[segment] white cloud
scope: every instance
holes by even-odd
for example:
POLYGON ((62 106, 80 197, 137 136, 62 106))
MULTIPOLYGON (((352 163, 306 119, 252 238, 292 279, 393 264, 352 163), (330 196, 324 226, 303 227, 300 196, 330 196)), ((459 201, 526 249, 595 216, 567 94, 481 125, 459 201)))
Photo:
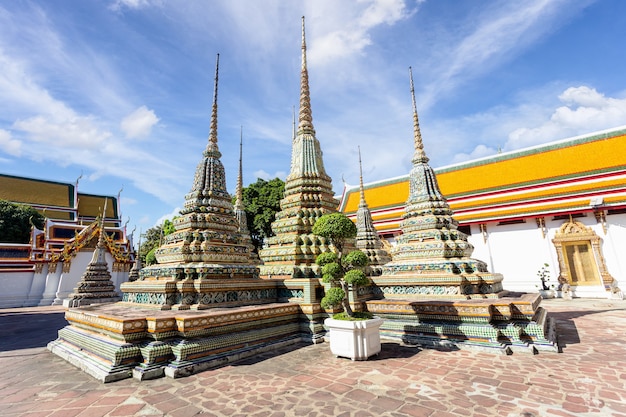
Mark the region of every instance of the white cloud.
POLYGON ((10 132, 2 129, 0 129, 0 150, 5 153, 9 155, 16 156, 20 156, 22 152, 21 145, 22 145, 21 141, 12 138, 10 132))
POLYGON ((161 217, 157 219, 153 226, 153 227, 157 226, 162 225, 165 220, 171 220, 175 217, 181 216, 180 215, 181 208, 179 207, 175 207, 172 212, 169 213, 161 216, 161 217))
MULTIPOLYGON (((62 149, 78 151, 87 149, 92 150, 98 149, 101 144, 111 136, 110 132, 104 131, 95 124, 92 117, 81 117, 75 116, 69 119, 60 120, 56 120, 52 117, 40 115, 22 120, 18 120, 14 123, 13 128, 27 134, 30 139, 39 145, 48 146, 48 149, 41 149, 46 153, 51 150, 55 149, 62 150, 62 149)), ((43 154, 35 149, 34 154, 43 154)))
POLYGON ((122 197, 124 196, 120 197, 120 205, 124 206, 129 205, 134 205, 138 204, 138 201, 136 199, 128 197, 122 197))
POLYGON ((381 24, 393 25, 397 22, 410 16, 414 12, 408 9, 404 0, 366 0, 358 3, 368 6, 364 8, 355 8, 351 10, 344 10, 345 14, 341 19, 336 21, 336 30, 328 31, 326 35, 313 39, 306 56, 315 65, 322 65, 332 62, 338 58, 345 59, 354 54, 360 54, 367 46, 372 44, 370 31, 381 24))
POLYGON ((148 136, 152 129, 152 127, 158 123, 160 119, 155 114, 153 110, 149 110, 145 105, 138 108, 123 119, 120 125, 121 130, 124 132, 127 138, 140 138, 148 136))
POLYGON ((431 49, 438 52, 420 61, 421 65, 417 73, 429 74, 433 79, 429 82, 426 90, 418 100, 420 109, 428 107, 443 93, 449 93, 466 81, 489 71, 522 52, 543 37, 556 30, 567 21, 568 17, 587 6, 588 2, 581 1, 575 4, 563 5, 563 1, 543 0, 504 3, 504 7, 484 7, 479 14, 466 19, 467 26, 438 37, 438 44, 431 49))
POLYGON ((113 10, 118 11, 125 7, 131 9, 139 9, 151 6, 157 4, 161 4, 160 0, 154 1, 156 0, 115 0, 110 7, 113 10))
POLYGON ((439 161, 448 161, 456 163, 496 154, 498 150, 511 151, 605 129, 626 125, 626 98, 608 97, 589 86, 568 87, 560 93, 543 89, 526 94, 521 102, 509 107, 499 106, 480 114, 468 115, 456 120, 441 120, 424 138, 432 137, 445 138, 447 148, 427 149, 428 156, 437 155, 439 161), (449 149, 463 149, 468 144, 475 144, 471 150, 450 155, 449 149), (437 152, 448 152, 448 154, 437 154, 437 152))
POLYGON ((626 99, 608 97, 587 86, 580 86, 567 88, 558 98, 564 105, 554 109, 545 122, 538 126, 532 127, 519 127, 510 133, 505 148, 511 150, 547 142, 626 124, 626 99))
POLYGON ((268 181, 275 178, 279 178, 283 180, 285 180, 287 176, 287 173, 283 171, 278 171, 273 174, 271 174, 261 169, 261 170, 256 171, 253 173, 256 178, 260 178, 264 180, 268 181))

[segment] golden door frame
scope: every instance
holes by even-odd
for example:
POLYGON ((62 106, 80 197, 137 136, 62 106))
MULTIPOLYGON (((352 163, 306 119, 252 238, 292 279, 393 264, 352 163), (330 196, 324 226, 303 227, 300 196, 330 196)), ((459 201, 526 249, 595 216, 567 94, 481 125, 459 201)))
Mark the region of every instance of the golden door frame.
POLYGON ((573 281, 569 265, 567 249, 577 246, 586 246, 591 248, 591 253, 588 255, 594 263, 594 275, 596 279, 595 284, 604 286, 607 291, 610 291, 614 284, 614 279, 608 272, 601 247, 602 239, 590 228, 577 221, 571 219, 560 227, 552 241, 556 249, 560 271, 558 280, 560 284, 569 284, 570 286, 589 285, 594 285, 593 281, 588 284, 578 281, 573 281))

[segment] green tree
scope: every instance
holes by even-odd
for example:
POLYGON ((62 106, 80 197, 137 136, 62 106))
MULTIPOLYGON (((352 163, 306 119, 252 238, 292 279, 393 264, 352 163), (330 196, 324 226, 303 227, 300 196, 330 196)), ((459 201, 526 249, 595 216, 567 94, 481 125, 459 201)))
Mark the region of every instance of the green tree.
POLYGON ((150 265, 156 263, 154 252, 162 243, 163 237, 172 233, 175 231, 172 220, 176 218, 177 216, 171 220, 167 219, 161 224, 148 229, 142 234, 142 241, 139 250, 139 255, 143 264, 146 265, 150 265))
POLYGON ((357 232, 356 226, 348 217, 341 213, 331 213, 324 215, 317 220, 312 229, 313 233, 329 240, 337 250, 337 253, 329 252, 320 254, 316 259, 316 263, 321 266, 323 282, 334 284, 321 300, 321 306, 326 309, 342 306, 346 315, 351 318, 355 316, 350 306, 347 293, 351 285, 365 285, 370 281, 362 270, 368 263, 368 257, 360 250, 355 250, 344 256, 343 251, 346 241, 355 237, 357 232))
POLYGON ((284 183, 281 179, 277 178, 267 181, 259 178, 256 182, 242 189, 244 207, 246 212, 248 228, 250 232, 253 244, 257 250, 261 248, 264 238, 274 236, 270 226, 275 219, 276 212, 280 211, 280 201, 283 197, 284 193, 284 183))
POLYGON ((6 200, 0 200, 0 242, 7 243, 29 243, 30 239, 31 226, 31 222, 39 229, 43 229, 44 220, 44 216, 30 206, 23 204, 18 204, 10 202, 6 200))

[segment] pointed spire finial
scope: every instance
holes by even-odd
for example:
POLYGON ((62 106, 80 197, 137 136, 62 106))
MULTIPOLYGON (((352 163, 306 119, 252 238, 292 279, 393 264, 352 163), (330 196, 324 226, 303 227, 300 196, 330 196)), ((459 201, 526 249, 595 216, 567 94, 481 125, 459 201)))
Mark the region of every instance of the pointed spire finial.
POLYGON ((216 65, 214 87, 214 94, 213 99, 211 120, 210 124, 209 141, 207 148, 208 151, 218 151, 217 142, 218 142, 217 125, 217 108, 218 86, 219 62, 219 52, 216 59, 216 65))
POLYGON ((104 229, 108 199, 109 198, 105 198, 104 210, 103 208, 100 224, 100 233, 98 242, 97 247, 99 248, 103 248, 104 246, 104 229))
POLYGON ((292 129, 292 142, 295 141, 296 135, 296 117, 295 106, 294 104, 292 112, 293 116, 292 129))
POLYGON ((359 204, 364 204, 365 202, 364 190, 363 181, 362 164, 360 146, 358 146, 359 161, 360 179, 360 195, 361 203, 359 204))
POLYGON ((412 161, 414 163, 427 163, 429 160, 426 155, 423 148, 423 143, 419 125, 416 102, 415 97, 414 86, 412 73, 412 69, 413 68, 409 67, 410 83, 410 89, 412 97, 413 113, 414 135, 414 153, 412 161))
POLYGON ((236 190, 235 195, 236 193, 235 209, 239 209, 243 210, 243 200, 242 167, 242 148, 243 128, 241 125, 240 130, 240 141, 239 164, 239 169, 236 190))
POLYGON ((300 101, 299 118, 298 131, 306 131, 313 134, 315 133, 312 121, 312 114, 310 101, 310 97, 307 66, 306 55, 305 26, 305 17, 302 15, 302 56, 301 79, 301 88, 300 101))

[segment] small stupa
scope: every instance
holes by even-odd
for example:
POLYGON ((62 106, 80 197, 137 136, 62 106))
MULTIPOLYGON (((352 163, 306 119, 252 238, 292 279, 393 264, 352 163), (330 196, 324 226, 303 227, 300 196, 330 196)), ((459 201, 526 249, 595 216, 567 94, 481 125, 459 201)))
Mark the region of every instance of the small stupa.
POLYGON ((106 203, 100 220, 98 241, 91 260, 77 285, 69 295, 63 302, 64 307, 74 307, 85 306, 93 304, 118 302, 121 298, 115 289, 106 259, 106 249, 104 223, 104 213, 106 213, 106 203))
POLYGON ((391 257, 385 248, 373 224, 373 219, 365 198, 363 182, 363 174, 360 147, 359 149, 360 195, 360 200, 356 218, 357 234, 355 240, 355 247, 367 255, 369 261, 368 265, 369 275, 381 275, 383 265, 391 261, 391 257))
MULTIPOLYGON (((135 262, 129 273, 128 281, 130 282, 135 281, 140 278, 139 277, 139 273, 143 267, 140 255, 139 254, 139 249, 135 254, 135 262)), ((139 241, 138 248, 141 248, 141 231, 140 229, 139 237, 139 241)))
POLYGON ((381 279, 408 281, 419 286, 411 296, 458 298, 473 298, 498 297, 502 295, 502 275, 489 272, 485 262, 471 258, 473 248, 466 234, 458 230, 458 224, 445 198, 441 193, 434 171, 428 164, 429 160, 424 150, 417 112, 412 72, 409 67, 410 83, 413 109, 414 151, 409 179, 409 195, 400 227, 403 234, 397 238, 397 245, 391 249, 392 261, 383 266, 381 279))
POLYGON ((243 146, 243 128, 241 128, 240 140, 239 169, 235 195, 235 201, 234 208, 235 214, 238 224, 238 231, 241 235, 248 248, 251 260, 255 263, 259 263, 260 261, 257 253, 255 252, 247 222, 247 216, 243 201, 243 168, 242 164, 243 146))
POLYGON ((322 151, 313 126, 306 55, 304 16, 302 22, 302 55, 300 101, 297 131, 293 138, 290 174, 286 177, 284 196, 280 203, 281 211, 276 214, 276 218, 271 227, 275 235, 267 239, 267 245, 258 253, 263 263, 260 268, 260 275, 265 278, 296 278, 316 276, 318 269, 315 260, 318 254, 330 250, 326 240, 312 234, 312 227, 316 220, 323 215, 337 211, 338 202, 334 197, 331 179, 325 172, 322 156, 322 151))

